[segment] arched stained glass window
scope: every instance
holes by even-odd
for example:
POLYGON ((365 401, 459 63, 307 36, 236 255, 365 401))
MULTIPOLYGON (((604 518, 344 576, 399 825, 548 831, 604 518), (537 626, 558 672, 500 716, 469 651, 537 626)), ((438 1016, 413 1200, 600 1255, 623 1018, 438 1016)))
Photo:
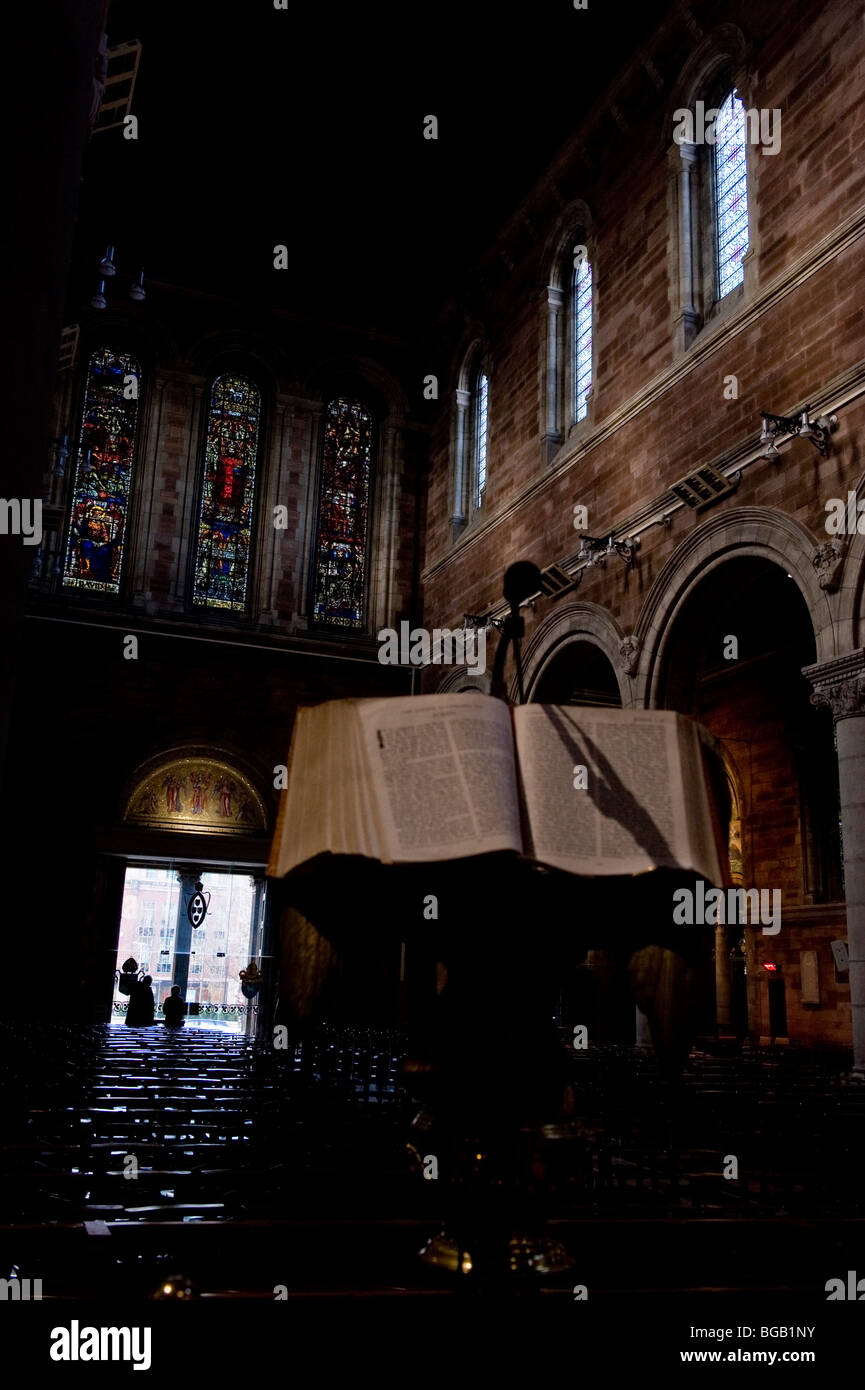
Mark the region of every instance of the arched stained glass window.
POLYGON ((746 164, 746 117, 742 102, 732 90, 720 104, 715 122, 715 202, 718 299, 722 298, 744 279, 742 259, 748 248, 749 233, 746 164))
POLYGON ((359 630, 363 626, 372 440, 372 419, 358 401, 339 398, 330 402, 325 413, 320 492, 313 618, 316 623, 359 630))
POLYGON ((135 451, 140 375, 138 363, 130 356, 107 348, 94 351, 88 364, 83 411, 73 487, 69 530, 62 582, 64 587, 77 588, 99 594, 117 594, 119 590, 135 451))
POLYGON ((475 506, 480 507, 482 503, 486 484, 488 431, 489 423, 488 406, 489 384, 485 373, 481 372, 477 379, 475 395, 475 479, 476 485, 475 506))
POLYGON ((574 422, 582 420, 587 414, 587 395, 592 383, 592 269, 588 260, 581 260, 574 272, 573 285, 573 371, 574 393, 574 422))
POLYGON ((245 377, 226 374, 213 381, 207 420, 203 477, 193 587, 194 604, 240 612, 246 608, 248 567, 250 558, 256 467, 259 444, 261 397, 258 388, 245 377))

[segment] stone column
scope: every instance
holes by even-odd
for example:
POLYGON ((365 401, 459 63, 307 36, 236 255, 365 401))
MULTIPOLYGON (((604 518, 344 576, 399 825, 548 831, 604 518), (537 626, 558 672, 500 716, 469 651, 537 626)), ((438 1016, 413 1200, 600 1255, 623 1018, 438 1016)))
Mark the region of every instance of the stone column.
MULTIPOLYGON (((258 1031, 258 1018, 260 1009, 267 999, 267 989, 268 977, 272 977, 273 971, 271 962, 265 959, 264 950, 265 922, 264 917, 266 880, 263 874, 252 874, 248 881, 254 892, 250 926, 249 959, 259 965, 264 978, 258 995, 251 1000, 241 996, 246 1008, 242 1032, 249 1038, 255 1038, 258 1031)), ((247 967, 245 961, 242 968, 247 967)))
POLYGON ((726 926, 718 924, 715 929, 715 979, 716 1001, 716 1021, 720 1027, 729 1027, 731 1020, 731 989, 729 955, 726 926))
POLYGON ((562 352, 564 296, 562 290, 550 284, 546 291, 544 307, 546 322, 544 367, 543 372, 543 402, 544 444, 546 460, 550 461, 563 442, 564 436, 562 425, 565 421, 564 386, 564 361, 566 354, 562 352))
POLYGON ((700 316, 694 301, 697 271, 694 241, 695 230, 692 204, 696 193, 694 173, 698 150, 695 145, 684 142, 674 148, 671 158, 676 177, 676 195, 678 207, 678 301, 675 324, 677 345, 681 351, 689 345, 699 326, 700 316))
POLYGON ((179 896, 172 983, 180 986, 182 999, 186 997, 190 966, 190 957, 193 929, 187 914, 187 904, 196 891, 195 884, 199 877, 197 872, 182 871, 176 876, 181 887, 179 896))
MULTIPOLYGON (((191 605, 194 578, 192 572, 198 539, 199 518, 197 504, 199 497, 198 481, 203 469, 203 455, 199 446, 201 417, 208 404, 205 400, 205 386, 186 382, 186 409, 188 428, 184 447, 185 461, 176 456, 174 462, 178 470, 177 485, 177 498, 174 508, 175 560, 167 609, 172 612, 183 613, 188 601, 191 605), (190 580, 188 595, 186 579, 189 574, 190 580)), ((163 447, 163 469, 167 461, 163 447)), ((166 417, 166 426, 170 427, 170 417, 166 417)), ((158 482, 164 487, 164 481, 161 477, 158 482)), ((151 536, 151 546, 155 537, 151 536)))
POLYGON ((451 518, 451 539, 455 540, 466 525, 469 513, 469 501, 467 493, 467 479, 470 472, 468 465, 468 419, 471 401, 471 393, 459 387, 455 392, 456 404, 454 447, 455 469, 453 484, 453 501, 454 509, 451 518))
POLYGON ((166 381, 162 376, 157 376, 152 386, 148 419, 144 418, 141 409, 143 402, 139 402, 139 436, 141 443, 135 465, 139 480, 138 509, 135 515, 130 514, 127 520, 127 555, 125 561, 132 572, 131 593, 132 608, 145 609, 152 598, 153 564, 155 558, 154 541, 158 534, 159 522, 157 507, 161 500, 161 491, 159 474, 161 443, 163 435, 163 412, 166 381))
POLYGON ((398 541, 400 496, 399 488, 403 465, 402 423, 387 419, 382 426, 379 459, 379 474, 376 492, 376 525, 369 524, 366 567, 367 621, 373 632, 394 623, 397 610, 402 606, 396 593, 396 549, 398 541))
POLYGON ((265 514, 259 521, 258 531, 261 538, 261 568, 258 580, 256 601, 260 626, 278 627, 277 596, 288 550, 286 542, 287 528, 277 528, 274 523, 274 507, 278 505, 288 506, 289 500, 287 457, 290 447, 286 440, 286 404, 279 400, 274 411, 274 426, 271 441, 271 479, 267 496, 262 486, 260 505, 265 514))
POLYGON ((323 403, 303 398, 292 398, 293 411, 291 429, 291 443, 286 458, 286 468, 298 470, 301 481, 298 497, 299 512, 295 541, 296 562, 293 613, 279 612, 278 585, 271 602, 279 620, 284 623, 291 620, 293 632, 309 632, 314 612, 316 567, 318 558, 317 528, 319 511, 319 490, 324 408, 323 403))
POLYGON ((830 708, 835 720, 840 791, 854 1063, 854 1073, 865 1077, 865 647, 856 651, 804 669, 803 673, 814 687, 811 703, 830 708))

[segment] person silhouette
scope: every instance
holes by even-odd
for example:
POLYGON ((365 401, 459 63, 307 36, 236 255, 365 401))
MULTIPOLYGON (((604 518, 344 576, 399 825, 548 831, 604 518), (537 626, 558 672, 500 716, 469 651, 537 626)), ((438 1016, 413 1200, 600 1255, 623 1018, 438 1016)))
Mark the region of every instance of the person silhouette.
POLYGON ((141 976, 138 965, 133 957, 129 957, 122 965, 118 977, 118 988, 120 993, 126 996, 130 996, 134 985, 140 980, 141 976))
POLYGON ((162 1011, 165 1017, 164 1022, 167 1027, 182 1027, 187 1009, 187 1005, 181 997, 181 990, 179 985, 174 985, 171 990, 171 994, 164 999, 162 1006, 162 1011))
POLYGON ((155 1001, 151 987, 153 978, 149 975, 145 975, 142 980, 135 983, 131 991, 126 1017, 126 1026, 133 1027, 140 1027, 152 1025, 154 1021, 155 1009, 155 1001))

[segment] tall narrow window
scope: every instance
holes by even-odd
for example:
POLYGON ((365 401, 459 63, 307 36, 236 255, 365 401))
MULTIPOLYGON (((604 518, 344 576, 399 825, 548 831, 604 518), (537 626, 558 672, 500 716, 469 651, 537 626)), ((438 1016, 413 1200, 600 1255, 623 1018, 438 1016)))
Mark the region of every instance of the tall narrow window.
POLYGON ((72 497, 69 532, 62 585, 101 594, 119 594, 135 447, 141 369, 132 357, 106 348, 92 354, 88 367, 72 497))
POLYGON ((719 105, 715 126, 716 139, 714 149, 717 295, 720 300, 744 279, 742 259, 748 248, 748 207, 746 165, 746 117, 742 102, 732 90, 719 105))
POLYGON ((359 402, 340 398, 330 402, 325 413, 313 610, 314 623, 357 630, 363 628, 372 442, 372 419, 359 402))
POLYGON ((475 506, 481 507, 486 483, 486 474, 488 431, 488 377, 482 372, 478 375, 475 398, 475 506))
POLYGON ((573 287, 573 353, 574 409, 575 422, 582 420, 587 414, 587 396, 592 384, 592 269, 588 260, 582 260, 574 273, 573 287))
POLYGON ((245 377, 224 374, 213 382, 207 419, 204 464, 193 586, 193 603, 231 611, 242 611, 246 608, 248 568, 250 558, 256 466, 259 444, 261 395, 257 387, 245 377))

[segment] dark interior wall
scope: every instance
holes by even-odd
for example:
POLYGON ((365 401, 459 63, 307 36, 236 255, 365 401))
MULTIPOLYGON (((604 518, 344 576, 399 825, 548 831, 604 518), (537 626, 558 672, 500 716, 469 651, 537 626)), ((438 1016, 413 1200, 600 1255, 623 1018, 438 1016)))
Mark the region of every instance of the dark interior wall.
MULTIPOLYGON (((3 495, 7 498, 39 498, 47 445, 49 409, 56 369, 59 341, 98 47, 107 0, 59 0, 47 10, 40 6, 22 7, 18 14, 18 54, 10 51, 10 67, 20 79, 7 96, 16 131, 5 150, 6 179, 5 260, 3 381, 9 396, 4 418, 3 495)), ((16 537, 3 536, 0 542, 0 753, 2 759, 15 675, 22 659, 18 646, 27 572, 35 554, 16 537)))
MULTIPOLYGON (((276 649, 265 651, 148 633, 140 635, 138 660, 123 658, 123 630, 30 618, 25 627, 26 641, 13 714, 6 798, 10 819, 8 863, 15 866, 16 885, 23 889, 12 919, 13 928, 23 930, 38 955, 64 961, 76 978, 97 976, 104 991, 106 960, 111 958, 119 912, 124 859, 110 856, 120 848, 145 858, 155 842, 151 831, 117 831, 130 781, 142 761, 184 743, 223 749, 251 771, 272 816, 276 809, 273 768, 286 762, 296 706, 344 696, 361 697, 409 692, 405 673, 377 664, 311 657, 276 649)), ((178 834, 159 837, 159 853, 173 852, 179 861, 203 851, 230 862, 239 853, 229 836, 212 836, 210 844, 178 834)), ((262 837, 257 850, 262 865, 266 861, 269 837, 262 837)), ((244 842, 244 861, 257 851, 244 842)))
POLYGON ((19 917, 42 948, 65 960, 75 977, 87 977, 100 1000, 108 994, 126 858, 265 865, 277 802, 273 768, 286 762, 295 710, 300 703, 410 692, 407 674, 377 662, 374 634, 307 627, 304 612, 314 540, 322 406, 342 390, 360 394, 376 422, 367 574, 378 571, 380 537, 391 547, 392 565, 378 580, 377 603, 391 622, 416 616, 424 518, 425 428, 407 417, 405 379, 422 380, 407 346, 360 329, 273 315, 269 304, 239 305, 167 285, 149 286, 147 302, 96 311, 79 300, 83 278, 73 282, 66 313, 82 323, 78 362, 55 379, 56 337, 51 339, 52 421, 41 431, 34 496, 52 488, 43 519, 61 554, 68 519, 87 364, 92 350, 107 346, 132 353, 142 366, 135 463, 120 595, 103 598, 63 588, 48 562, 30 591, 12 707, 12 745, 3 796, 8 815, 10 856, 25 887, 19 917), (191 608, 182 543, 195 533, 207 386, 223 370, 243 370, 262 387, 263 422, 256 495, 257 544, 250 569, 249 612, 234 616, 191 608), (269 809, 268 833, 257 837, 168 835, 122 828, 119 821, 135 770, 146 760, 189 744, 220 751, 254 779, 269 809), (50 482, 49 435, 68 434, 71 454, 63 483, 50 482), (274 541, 270 507, 284 503, 290 522, 274 541), (125 657, 130 634, 139 643, 136 660, 125 657), (260 577, 273 548, 273 582, 260 577))

